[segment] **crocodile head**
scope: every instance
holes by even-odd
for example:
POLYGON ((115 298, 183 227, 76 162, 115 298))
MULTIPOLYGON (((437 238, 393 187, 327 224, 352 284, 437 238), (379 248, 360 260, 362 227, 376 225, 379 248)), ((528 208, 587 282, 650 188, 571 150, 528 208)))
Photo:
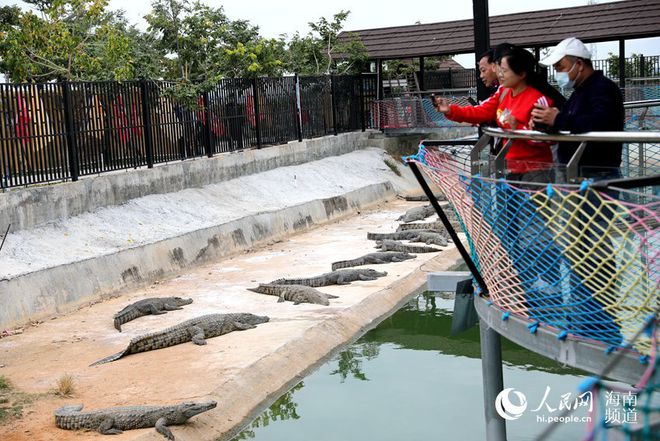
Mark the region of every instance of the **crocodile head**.
POLYGON ((383 271, 384 272, 379 272, 373 269, 360 269, 361 273, 367 276, 374 277, 382 277, 387 275, 387 272, 383 271))
POLYGON ((177 305, 178 306, 182 306, 190 304, 193 302, 192 298, 188 298, 174 297, 174 301, 177 305))
POLYGON ((214 408, 218 405, 216 401, 209 401, 207 402, 199 402, 201 403, 190 402, 182 403, 180 406, 180 411, 186 419, 190 418, 198 414, 205 412, 214 408))
POLYGON ((245 313, 244 316, 245 316, 241 321, 251 324, 255 325, 268 322, 270 317, 266 316, 260 316, 248 313, 245 313))

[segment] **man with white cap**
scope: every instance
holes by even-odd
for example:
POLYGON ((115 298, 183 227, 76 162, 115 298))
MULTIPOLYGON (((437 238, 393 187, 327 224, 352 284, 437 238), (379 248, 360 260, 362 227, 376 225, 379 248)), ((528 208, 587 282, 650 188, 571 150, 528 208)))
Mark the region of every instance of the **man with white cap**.
MULTIPOLYGON (((551 131, 569 131, 574 134, 595 131, 622 131, 624 126, 624 112, 622 95, 618 86, 601 72, 593 69, 590 52, 581 41, 575 38, 567 38, 559 43, 540 64, 555 67, 557 83, 564 89, 575 89, 561 110, 549 107, 533 109, 530 126, 534 128, 534 123, 545 123, 551 131)), ((580 298, 575 307, 574 328, 586 336, 602 339, 604 335, 611 344, 619 344, 621 340, 620 325, 599 299, 614 299, 618 296, 616 285, 601 276, 616 274, 616 262, 613 244, 609 239, 597 240, 604 230, 599 225, 613 218, 613 212, 603 207, 601 197, 589 191, 585 197, 591 204, 585 204, 580 210, 581 225, 587 225, 586 218, 592 218, 590 227, 586 226, 581 239, 573 250, 580 258, 573 262, 570 283, 576 298, 580 298), (586 279, 584 275, 593 273, 596 267, 601 275, 586 279)), ((619 178, 622 153, 622 142, 589 142, 579 162, 579 177, 597 180, 619 178)), ((580 143, 559 142, 558 163, 567 164, 580 143)), ((619 195, 613 191, 608 193, 615 198, 619 195)))
MULTIPOLYGON (((562 89, 575 89, 561 111, 551 107, 537 107, 532 112, 532 120, 530 126, 534 128, 534 123, 541 123, 549 126, 551 131, 568 131, 572 133, 582 133, 592 131, 622 131, 624 124, 623 98, 620 90, 614 82, 604 76, 602 72, 594 70, 591 60, 591 53, 581 41, 575 38, 567 38, 559 43, 541 63, 547 66, 554 66, 556 73, 555 78, 562 89)), ((599 180, 619 177, 619 167, 621 162, 622 144, 607 142, 588 142, 579 164, 580 176, 599 180)), ((578 143, 559 142, 558 158, 559 164, 567 164, 578 146, 578 143)))

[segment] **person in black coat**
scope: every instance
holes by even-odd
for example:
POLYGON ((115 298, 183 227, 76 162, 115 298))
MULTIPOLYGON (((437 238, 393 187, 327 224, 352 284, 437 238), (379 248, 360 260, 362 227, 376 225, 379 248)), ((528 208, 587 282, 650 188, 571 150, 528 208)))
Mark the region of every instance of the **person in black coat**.
MULTIPOLYGON (((587 188, 586 193, 582 191, 566 195, 573 201, 573 208, 565 207, 566 214, 572 210, 575 215, 570 221, 570 227, 557 241, 572 249, 564 253, 571 288, 566 300, 571 309, 569 332, 617 346, 622 342, 620 320, 608 307, 620 301, 620 284, 626 281, 619 279, 616 257, 617 253, 615 245, 607 233, 609 225, 616 220, 616 213, 611 209, 612 204, 605 203, 609 197, 617 199, 620 195, 615 191, 596 192, 587 188)), ((621 91, 615 83, 593 68, 591 54, 583 43, 575 38, 567 38, 558 44, 541 64, 555 67, 557 84, 564 89, 575 89, 561 110, 551 107, 537 107, 532 112, 530 126, 543 125, 551 132, 564 131, 579 133, 598 131, 623 131, 625 116, 621 91)), ((621 142, 601 142, 593 141, 587 143, 586 148, 578 163, 579 177, 594 181, 621 178, 620 167, 623 147, 621 142)), ((576 142, 560 142, 557 154, 559 165, 567 164, 580 144, 576 142)))
MULTIPOLYGON (((541 64, 555 67, 557 84, 564 89, 575 89, 561 110, 553 107, 538 107, 533 110, 531 125, 546 124, 551 132, 568 131, 572 133, 581 133, 595 131, 622 131, 624 126, 624 117, 623 98, 619 87, 611 80, 605 77, 601 71, 594 70, 591 61, 591 54, 582 42, 575 38, 568 38, 558 44, 541 64)), ((588 142, 579 164, 579 176, 596 180, 617 178, 621 176, 619 170, 622 154, 622 142, 597 142, 588 142)), ((567 164, 580 144, 573 142, 559 142, 558 163, 567 164)))

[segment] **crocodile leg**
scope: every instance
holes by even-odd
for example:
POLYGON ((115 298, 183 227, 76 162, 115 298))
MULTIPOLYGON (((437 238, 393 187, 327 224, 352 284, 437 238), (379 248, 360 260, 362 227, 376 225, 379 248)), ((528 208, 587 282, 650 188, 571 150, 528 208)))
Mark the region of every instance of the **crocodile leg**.
POLYGON ((164 305, 164 309, 167 311, 181 310, 184 308, 179 306, 165 303, 164 305))
POLYGON ((111 417, 106 417, 99 426, 98 428, 98 432, 102 434, 107 435, 121 434, 123 432, 119 429, 115 428, 113 428, 114 424, 114 419, 111 417))
POLYGON ((150 305, 149 308, 149 310, 150 314, 155 315, 159 315, 166 314, 166 311, 164 311, 157 309, 154 305, 150 305))
POLYGON ((376 277, 371 277, 361 274, 360 273, 359 278, 362 281, 367 281, 376 280, 376 277))
POLYGON ((329 294, 325 294, 326 298, 330 299, 339 298, 339 296, 329 294))
POLYGON ((381 259, 377 258, 372 258, 368 260, 370 261, 369 262, 373 264, 383 264, 387 263, 387 262, 381 259))
POLYGON ((343 276, 341 274, 337 279, 336 284, 339 285, 347 285, 351 283, 346 281, 345 281, 343 276))
POLYGON ((235 321, 234 323, 233 321, 233 326, 238 330, 244 330, 256 328, 256 325, 235 321))
POLYGON ((189 330, 189 331, 192 336, 192 342, 197 345, 206 345, 207 343, 205 340, 204 330, 201 328, 197 326, 192 326, 189 330))
POLYGON ((166 425, 167 420, 165 419, 167 418, 162 417, 157 420, 155 426, 156 431, 166 437, 168 440, 173 441, 175 440, 174 436, 171 431, 166 425))

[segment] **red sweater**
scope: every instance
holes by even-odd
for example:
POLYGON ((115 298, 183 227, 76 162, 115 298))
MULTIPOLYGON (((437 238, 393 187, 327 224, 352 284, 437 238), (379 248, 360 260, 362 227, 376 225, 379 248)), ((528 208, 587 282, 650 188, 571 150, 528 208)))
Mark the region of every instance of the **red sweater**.
MULTIPOLYGON (((517 95, 513 96, 512 90, 501 87, 490 97, 478 106, 471 106, 461 107, 457 105, 450 105, 450 112, 445 115, 448 119, 459 122, 466 122, 476 124, 495 120, 500 128, 507 129, 529 130, 528 124, 534 104, 538 103, 544 106, 553 106, 552 100, 545 96, 541 92, 529 86, 517 95), (518 122, 516 127, 511 127, 506 120, 508 115, 512 115, 518 122), (506 95, 501 100, 501 94, 507 89, 506 95)), ((550 146, 553 143, 517 139, 512 141, 510 148, 506 155, 508 169, 513 173, 524 173, 528 171, 550 168, 553 162, 550 146)), ((502 138, 500 145, 504 145, 507 140, 502 138)))

